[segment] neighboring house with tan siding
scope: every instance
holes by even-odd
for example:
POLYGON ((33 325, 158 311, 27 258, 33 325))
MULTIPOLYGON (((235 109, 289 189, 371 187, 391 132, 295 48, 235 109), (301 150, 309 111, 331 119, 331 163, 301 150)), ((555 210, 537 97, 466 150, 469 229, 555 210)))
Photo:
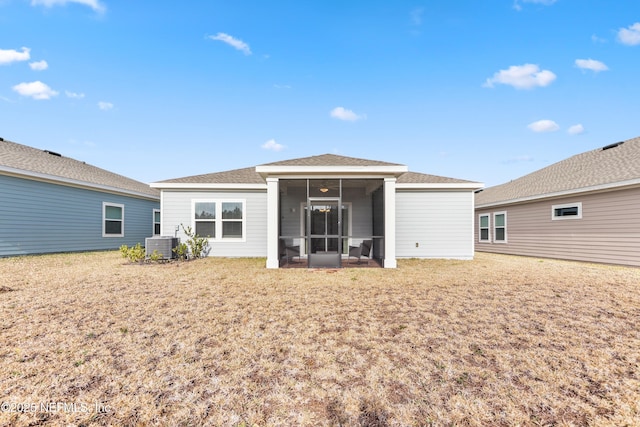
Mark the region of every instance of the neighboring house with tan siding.
POLYGON ((635 138, 576 155, 512 181, 477 192, 475 198, 475 239, 477 251, 640 266, 640 138, 635 138))

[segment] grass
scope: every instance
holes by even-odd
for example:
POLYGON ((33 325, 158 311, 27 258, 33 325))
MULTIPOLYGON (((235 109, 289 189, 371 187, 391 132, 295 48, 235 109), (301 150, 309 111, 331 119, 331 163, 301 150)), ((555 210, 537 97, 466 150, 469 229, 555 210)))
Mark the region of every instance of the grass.
POLYGON ((0 425, 119 425, 124 426, 187 425, 287 425, 438 426, 442 425, 499 426, 640 425, 640 269, 477 253, 475 261, 429 260, 399 260, 399 269, 266 270, 263 259, 205 259, 192 262, 145 265, 127 265, 116 251, 0 259, 0 402, 6 402, 0 414, 0 425))

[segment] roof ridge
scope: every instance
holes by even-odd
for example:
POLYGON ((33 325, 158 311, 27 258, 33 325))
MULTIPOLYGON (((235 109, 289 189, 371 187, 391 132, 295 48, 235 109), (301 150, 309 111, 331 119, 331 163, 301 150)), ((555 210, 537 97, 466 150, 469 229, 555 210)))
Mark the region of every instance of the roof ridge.
POLYGON ((330 159, 339 161, 334 164, 342 166, 347 165, 361 166, 365 165, 374 166, 405 166, 401 164, 355 157, 341 155, 330 153, 324 153, 326 154, 315 155, 298 158, 279 161, 262 164, 257 166, 285 166, 289 165, 294 166, 300 165, 301 166, 321 164, 324 166, 332 165, 325 163, 326 159, 330 159))

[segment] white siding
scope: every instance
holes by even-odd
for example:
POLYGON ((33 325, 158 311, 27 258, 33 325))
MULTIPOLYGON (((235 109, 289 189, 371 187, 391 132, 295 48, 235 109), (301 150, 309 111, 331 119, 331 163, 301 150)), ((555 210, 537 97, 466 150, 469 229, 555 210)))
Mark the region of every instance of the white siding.
POLYGON ((473 207, 473 191, 398 191, 396 197, 396 253, 398 258, 443 258, 472 259, 474 250, 473 207))
POLYGON ((163 190, 162 223, 162 236, 176 236, 176 227, 181 227, 177 234, 183 243, 187 240, 182 230, 181 224, 193 226, 192 205, 192 200, 245 200, 246 238, 244 242, 219 240, 215 241, 211 240, 209 256, 228 257, 267 257, 267 191, 181 191, 163 190))
POLYGON ((288 193, 281 196, 280 204, 281 208, 280 217, 280 234, 284 236, 297 236, 301 235, 301 218, 304 212, 301 212, 301 203, 306 202, 306 188, 299 188, 293 187, 288 189, 288 193))

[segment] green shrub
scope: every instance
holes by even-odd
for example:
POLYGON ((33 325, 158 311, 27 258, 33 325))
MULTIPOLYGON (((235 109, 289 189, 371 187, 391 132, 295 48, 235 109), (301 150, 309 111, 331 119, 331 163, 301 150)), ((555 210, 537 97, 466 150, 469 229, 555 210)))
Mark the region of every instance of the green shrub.
POLYGON ((127 247, 127 245, 122 245, 120 248, 120 252, 124 258, 126 258, 131 262, 140 262, 144 261, 145 257, 145 251, 144 247, 142 247, 140 243, 135 244, 137 245, 131 247, 127 247))
POLYGON ((149 255, 149 260, 154 261, 152 262, 157 262, 163 259, 164 258, 163 254, 159 252, 156 250, 155 249, 151 255, 149 255))
POLYGON ((186 244, 189 250, 189 256, 193 258, 201 258, 205 257, 209 249, 208 246, 208 238, 204 237, 201 237, 193 231, 191 226, 185 227, 182 223, 181 226, 188 238, 186 244))
POLYGON ((177 260, 183 261, 187 259, 188 253, 188 247, 186 243, 179 243, 177 247, 173 248, 173 251, 176 256, 177 260))

